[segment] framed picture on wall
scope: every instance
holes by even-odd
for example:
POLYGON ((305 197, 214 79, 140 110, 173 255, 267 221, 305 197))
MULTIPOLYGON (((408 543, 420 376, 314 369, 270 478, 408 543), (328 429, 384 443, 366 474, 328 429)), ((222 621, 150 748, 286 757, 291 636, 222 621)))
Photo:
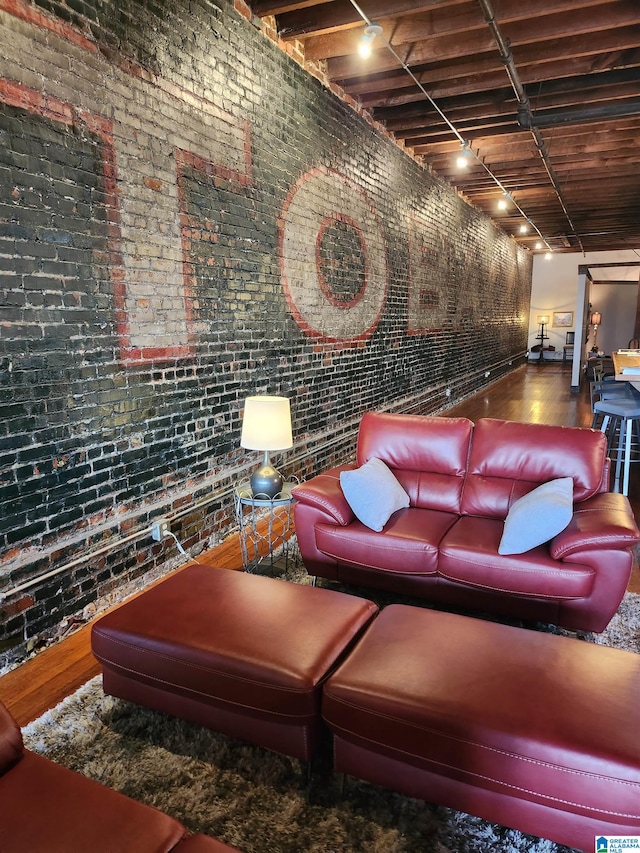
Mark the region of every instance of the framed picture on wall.
POLYGON ((553 312, 553 321, 552 323, 553 327, 571 328, 573 325, 573 312, 553 312))

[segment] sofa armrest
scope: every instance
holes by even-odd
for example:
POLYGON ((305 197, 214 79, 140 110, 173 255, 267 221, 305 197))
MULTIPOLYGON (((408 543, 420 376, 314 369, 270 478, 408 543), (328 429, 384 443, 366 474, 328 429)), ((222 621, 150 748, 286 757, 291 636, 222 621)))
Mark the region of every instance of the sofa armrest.
POLYGON ((345 526, 355 520, 355 516, 345 498, 340 485, 339 477, 341 471, 354 469, 356 464, 346 464, 329 470, 295 487, 292 491, 295 500, 301 503, 309 505, 326 513, 330 516, 341 526, 345 526))
POLYGON ((14 765, 21 759, 23 752, 23 742, 20 728, 7 709, 0 701, 0 776, 14 765))
POLYGON ((568 527, 550 541, 550 554, 555 559, 564 559, 577 552, 581 552, 588 548, 592 550, 609 550, 630 549, 640 541, 640 534, 628 498, 620 493, 607 492, 598 494, 576 505, 572 519, 568 527))

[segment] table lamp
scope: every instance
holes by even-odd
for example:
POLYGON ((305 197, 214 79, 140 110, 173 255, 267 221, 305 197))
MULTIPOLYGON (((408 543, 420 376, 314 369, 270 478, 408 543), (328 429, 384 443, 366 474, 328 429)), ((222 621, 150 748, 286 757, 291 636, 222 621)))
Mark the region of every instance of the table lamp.
POLYGON ((244 413, 240 444, 243 448, 264 451, 264 456, 261 466, 249 477, 253 497, 272 499, 282 491, 283 479, 279 472, 272 466, 269 457, 269 452, 287 449, 293 446, 289 398, 265 395, 248 397, 245 402, 244 413))
POLYGON ((601 313, 597 311, 593 311, 591 315, 590 320, 591 324, 594 328, 594 342, 591 352, 598 352, 597 342, 597 338, 598 328, 601 323, 602 319, 601 313))

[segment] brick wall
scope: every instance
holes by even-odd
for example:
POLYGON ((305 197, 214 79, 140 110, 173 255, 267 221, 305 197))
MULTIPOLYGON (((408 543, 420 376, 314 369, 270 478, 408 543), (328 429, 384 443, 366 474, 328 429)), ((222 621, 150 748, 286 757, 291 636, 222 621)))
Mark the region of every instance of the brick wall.
POLYGON ((12 663, 98 603, 113 600, 172 565, 170 544, 149 541, 148 522, 162 514, 173 518, 173 531, 196 552, 233 526, 230 489, 257 461, 238 446, 244 397, 259 392, 290 396, 296 446, 284 456, 284 472, 304 477, 351 454, 359 417, 368 409, 437 412, 514 367, 525 351, 532 263, 517 245, 310 75, 227 3, 67 2, 0 0, 0 507, 0 665, 12 663))

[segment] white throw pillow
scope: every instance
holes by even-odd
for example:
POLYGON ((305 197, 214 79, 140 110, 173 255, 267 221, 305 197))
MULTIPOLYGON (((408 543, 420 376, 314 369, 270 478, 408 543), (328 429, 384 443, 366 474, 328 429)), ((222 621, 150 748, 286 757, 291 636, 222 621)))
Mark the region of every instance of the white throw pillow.
POLYGON ((374 457, 358 469, 340 472, 340 484, 345 497, 355 515, 364 525, 378 532, 382 530, 392 513, 410 505, 409 497, 392 472, 382 460, 374 457))
POLYGON ((512 505, 504 522, 504 530, 498 550, 501 555, 518 554, 523 553, 551 539, 565 529, 571 520, 573 512, 573 481, 571 477, 566 477, 547 482, 520 498, 512 505))

